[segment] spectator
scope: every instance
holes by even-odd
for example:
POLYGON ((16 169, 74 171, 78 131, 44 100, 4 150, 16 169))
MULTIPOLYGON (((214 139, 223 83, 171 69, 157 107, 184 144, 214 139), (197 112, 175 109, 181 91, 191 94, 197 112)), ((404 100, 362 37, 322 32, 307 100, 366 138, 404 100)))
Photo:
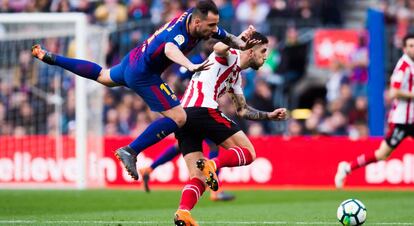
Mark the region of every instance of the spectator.
POLYGON ((234 16, 234 8, 230 1, 231 0, 217 0, 213 1, 215 2, 218 8, 221 22, 226 21, 233 20, 234 16))
POLYGON ((265 129, 264 129, 262 124, 258 122, 249 122, 248 132, 247 134, 251 137, 260 137, 264 135, 265 135, 265 129))
POLYGON ((165 23, 179 16, 184 12, 183 8, 183 4, 181 0, 164 0, 163 3, 164 7, 162 8, 164 9, 162 13, 162 22, 165 23))
POLYGON ((140 19, 149 17, 149 9, 145 1, 146 0, 131 0, 129 5, 128 6, 128 15, 130 20, 138 20, 140 19))
POLYGON ((306 128, 305 134, 314 135, 318 135, 319 133, 318 128, 321 123, 325 118, 326 112, 324 105, 324 102, 320 100, 317 100, 313 105, 311 110, 311 114, 305 121, 305 130, 306 128))
POLYGON ((273 20, 279 18, 285 18, 289 16, 289 14, 287 10, 287 3, 284 1, 286 0, 275 0, 271 1, 271 7, 267 16, 267 19, 273 20))
POLYGON ((260 70, 263 71, 263 70, 273 74, 274 73, 276 73, 280 64, 281 60, 280 52, 278 48, 278 44, 279 45, 277 37, 273 36, 267 36, 267 37, 269 41, 268 48, 268 55, 266 60, 264 64, 261 68, 260 70))
POLYGON ((303 127, 301 123, 298 120, 294 119, 290 119, 288 122, 287 132, 288 136, 293 137, 301 136, 303 133, 303 127))
POLYGON ((53 1, 52 6, 51 4, 50 11, 53 12, 68 12, 72 11, 72 6, 71 8, 70 1, 68 0, 56 0, 58 1, 53 1))
POLYGON ((308 43, 300 43, 298 39, 298 33, 295 27, 292 26, 287 29, 286 33, 286 37, 284 45, 281 50, 281 61, 280 66, 278 69, 278 73, 282 75, 284 79, 285 83, 285 89, 288 90, 304 75, 307 64, 307 59, 308 43))
POLYGON ((11 12, 11 10, 9 6, 9 0, 1 0, 0 5, 0 13, 7 13, 11 12))
POLYGON ((259 0, 246 0, 242 2, 241 2, 236 9, 236 16, 237 20, 241 22, 241 30, 245 30, 249 25, 251 25, 255 26, 258 31, 263 31, 264 27, 264 22, 268 13, 269 13, 270 9, 269 5, 259 0))
POLYGON ((330 73, 328 73, 329 78, 326 84, 326 89, 327 91, 326 98, 328 102, 329 103, 339 98, 340 94, 340 89, 341 85, 348 83, 348 78, 344 69, 344 66, 340 61, 336 60, 332 60, 331 63, 330 69, 330 73))
POLYGON ((106 26, 111 27, 116 27, 118 23, 122 23, 126 21, 128 16, 126 7, 118 2, 118 0, 105 0, 103 4, 102 4, 96 8, 94 14, 97 21, 98 22, 106 26))
POLYGON ((368 79, 368 68, 369 60, 367 43, 365 34, 361 34, 359 38, 358 46, 352 54, 351 52, 349 65, 351 70, 351 76, 350 78, 354 97, 359 96, 366 96, 367 83, 368 79))
MULTIPOLYGON (((275 108, 273 105, 272 96, 272 92, 269 86, 265 81, 261 79, 257 79, 256 82, 255 87, 255 91, 252 98, 249 102, 251 102, 249 104, 254 108, 263 111, 272 112, 275 108)), ((269 121, 261 121, 260 123, 264 133, 270 134, 271 132, 271 125, 269 121)))

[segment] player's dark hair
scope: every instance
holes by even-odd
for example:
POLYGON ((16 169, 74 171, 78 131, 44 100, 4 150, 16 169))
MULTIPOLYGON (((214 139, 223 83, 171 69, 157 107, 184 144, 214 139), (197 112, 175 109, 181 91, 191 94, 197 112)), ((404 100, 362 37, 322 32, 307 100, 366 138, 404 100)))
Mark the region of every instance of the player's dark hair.
POLYGON ((204 19, 207 17, 208 13, 208 12, 212 12, 213 14, 218 15, 218 9, 215 3, 211 0, 202 0, 198 2, 192 13, 196 16, 201 18, 204 19))
POLYGON ((410 33, 406 35, 403 39, 403 47, 406 47, 407 41, 409 39, 414 39, 414 33, 410 33))
POLYGON ((255 39, 261 42, 259 43, 261 44, 267 44, 269 42, 267 38, 267 37, 262 34, 258 32, 254 32, 251 37, 251 39, 255 39))

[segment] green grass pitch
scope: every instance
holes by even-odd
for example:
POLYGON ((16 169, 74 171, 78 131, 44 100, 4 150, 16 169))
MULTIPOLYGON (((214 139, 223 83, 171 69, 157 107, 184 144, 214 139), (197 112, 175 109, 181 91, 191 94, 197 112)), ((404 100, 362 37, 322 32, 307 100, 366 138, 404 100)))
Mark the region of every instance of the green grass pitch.
MULTIPOLYGON (((192 212, 194 216, 200 225, 218 225, 222 226, 253 225, 340 225, 336 218, 336 211, 339 204, 344 200, 350 198, 356 198, 362 201, 367 207, 367 221, 365 225, 414 225, 414 192, 408 191, 341 191, 325 190, 321 191, 283 190, 268 191, 258 190, 250 191, 234 191, 237 197, 233 202, 210 202, 207 192, 192 212)), ((127 225, 173 225, 172 219, 180 197, 180 191, 153 191, 149 194, 136 190, 87 190, 83 191, 63 190, 0 190, 0 225, 112 225, 116 226, 127 225)))

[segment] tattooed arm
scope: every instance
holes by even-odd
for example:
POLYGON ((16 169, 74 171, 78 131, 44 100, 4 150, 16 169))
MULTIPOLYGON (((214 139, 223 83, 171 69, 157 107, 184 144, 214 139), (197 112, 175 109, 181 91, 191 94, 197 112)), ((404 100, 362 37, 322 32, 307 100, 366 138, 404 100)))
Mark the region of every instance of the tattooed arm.
POLYGON ((244 45, 244 49, 248 49, 252 47, 254 45, 260 43, 256 40, 250 40, 251 35, 257 30, 251 25, 245 30, 237 37, 235 35, 228 33, 226 33, 226 38, 220 42, 216 43, 214 46, 214 52, 219 56, 227 56, 229 48, 234 48, 243 50, 244 45))
MULTIPOLYGON (((259 41, 254 39, 250 39, 248 36, 247 38, 243 36, 243 32, 239 37, 232 34, 226 32, 226 35, 224 39, 220 40, 221 42, 231 48, 242 50, 246 50, 251 48, 255 45, 256 45, 261 42, 259 41)), ((247 32, 252 32, 254 31, 250 30, 249 29, 252 29, 249 27, 248 30, 250 31, 247 32)))
POLYGON ((283 108, 276 109, 272 112, 266 112, 258 110, 248 105, 247 104, 244 95, 230 93, 231 98, 236 107, 237 113, 240 117, 251 120, 259 121, 260 120, 283 120, 287 119, 287 115, 286 110, 287 109, 283 108))

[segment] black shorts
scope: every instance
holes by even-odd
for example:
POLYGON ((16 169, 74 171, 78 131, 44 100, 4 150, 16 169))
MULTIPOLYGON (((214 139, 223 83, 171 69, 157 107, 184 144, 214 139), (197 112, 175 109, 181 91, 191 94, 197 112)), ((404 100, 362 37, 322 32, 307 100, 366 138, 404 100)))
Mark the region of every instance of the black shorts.
POLYGON ((392 148, 395 149, 402 141, 405 137, 409 136, 414 137, 414 125, 406 124, 397 124, 389 123, 388 126, 388 130, 386 135, 385 138, 386 143, 392 148))
POLYGON ((202 151, 202 143, 205 138, 209 139, 218 145, 234 134, 241 130, 232 120, 227 117, 220 111, 216 109, 201 107, 191 107, 189 108, 185 108, 187 115, 187 119, 186 124, 175 133, 176 137, 178 141, 179 147, 183 155, 194 152, 202 151))

